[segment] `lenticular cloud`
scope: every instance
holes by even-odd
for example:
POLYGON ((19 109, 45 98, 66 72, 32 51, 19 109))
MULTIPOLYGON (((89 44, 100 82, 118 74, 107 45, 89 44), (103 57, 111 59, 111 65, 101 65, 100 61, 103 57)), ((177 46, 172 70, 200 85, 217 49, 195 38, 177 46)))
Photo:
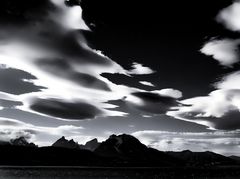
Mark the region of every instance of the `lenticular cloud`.
POLYGON ((28 91, 20 90, 12 93, 9 87, 5 90, 6 96, 11 96, 11 100, 23 103, 18 109, 37 114, 54 117, 58 119, 85 119, 109 116, 124 116, 128 113, 114 110, 117 106, 106 103, 112 100, 120 100, 129 95, 135 92, 145 91, 143 90, 121 85, 117 85, 100 75, 103 73, 117 73, 130 76, 135 75, 150 74, 155 72, 150 68, 134 62, 132 70, 126 70, 120 65, 100 52, 88 46, 87 42, 82 33, 82 31, 90 30, 82 18, 82 10, 79 4, 74 5, 64 0, 36 1, 35 3, 42 8, 33 8, 33 10, 26 13, 31 14, 30 18, 17 19, 19 23, 10 20, 7 26, 1 21, 0 36, 0 63, 5 65, 10 69, 16 69, 29 74, 30 77, 23 78, 17 77, 19 82, 25 84, 20 86, 29 85, 28 91), (71 115, 69 114, 69 108, 74 109, 71 115))
MULTIPOLYGON (((33 89, 14 97, 14 100, 23 101, 24 105, 20 109, 36 112, 32 106, 39 106, 36 99, 55 101, 61 101, 61 103, 76 105, 80 103, 86 107, 85 110, 91 112, 92 107, 100 111, 96 113, 102 116, 107 115, 124 115, 124 113, 104 110, 105 107, 111 107, 111 105, 101 104, 107 100, 104 96, 113 97, 117 99, 121 96, 112 94, 116 92, 117 86, 99 75, 102 73, 121 73, 126 74, 125 70, 119 65, 99 52, 90 48, 79 30, 90 30, 82 18, 82 10, 80 6, 67 6, 64 0, 51 0, 50 3, 53 8, 49 8, 46 17, 36 18, 35 22, 29 22, 20 26, 14 23, 8 26, 2 26, 0 32, 4 35, 0 40, 0 63, 5 64, 9 67, 24 71, 35 77, 31 79, 21 79, 23 83, 31 83, 35 86, 40 86, 43 88, 36 91, 33 89), (100 110, 99 108, 93 106, 100 106, 100 110), (109 92, 113 95, 108 95, 109 92), (89 105, 91 109, 88 109, 89 105)), ((79 114, 81 120, 84 116, 89 116, 84 114, 79 114)), ((37 110, 44 114, 46 113, 42 110, 37 110)), ((4 91, 7 93, 11 93, 11 91, 4 91)), ((95 116, 90 115, 90 117, 97 117, 95 116)))

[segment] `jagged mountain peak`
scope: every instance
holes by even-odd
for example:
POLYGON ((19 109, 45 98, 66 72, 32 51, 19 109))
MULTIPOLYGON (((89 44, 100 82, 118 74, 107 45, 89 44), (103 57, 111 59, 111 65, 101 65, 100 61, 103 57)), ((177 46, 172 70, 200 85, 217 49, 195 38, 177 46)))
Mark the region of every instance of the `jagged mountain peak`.
POLYGON ((98 139, 96 138, 93 139, 85 143, 92 142, 98 142, 98 139))
POLYGON ((91 140, 86 142, 85 145, 94 144, 99 143, 97 138, 95 138, 91 140))
POLYGON ((11 139, 9 143, 12 145, 19 146, 26 146, 31 147, 35 147, 37 146, 33 143, 29 143, 26 139, 25 137, 19 137, 15 139, 11 139))
POLYGON ((87 144, 83 145, 83 148, 89 150, 93 151, 100 145, 100 141, 99 143, 98 140, 95 138, 91 140, 85 143, 87 144))
POLYGON ((125 156, 133 155, 137 155, 140 153, 144 153, 148 148, 148 147, 141 143, 139 140, 132 136, 127 134, 121 134, 119 135, 111 135, 106 141, 102 142, 96 150, 94 151, 98 153, 98 154, 112 156, 121 155, 125 156))
POLYGON ((126 134, 121 134, 119 135, 112 135, 104 142, 108 142, 114 144, 118 146, 123 145, 130 145, 139 146, 139 144, 142 148, 143 146, 146 147, 145 145, 141 143, 138 139, 133 136, 126 134))
POLYGON ((99 145, 100 144, 96 138, 93 139, 87 142, 86 143, 85 145, 81 145, 80 143, 80 145, 72 139, 69 140, 67 139, 63 136, 62 137, 57 140, 57 141, 52 144, 53 147, 72 148, 70 149, 83 149, 87 150, 94 151, 99 145))
POLYGON ((66 136, 63 136, 56 141, 65 141, 63 142, 68 141, 65 137, 66 136))
POLYGON ((60 147, 65 148, 78 149, 80 148, 79 144, 72 139, 70 140, 68 140, 63 136, 51 145, 54 147, 60 147))

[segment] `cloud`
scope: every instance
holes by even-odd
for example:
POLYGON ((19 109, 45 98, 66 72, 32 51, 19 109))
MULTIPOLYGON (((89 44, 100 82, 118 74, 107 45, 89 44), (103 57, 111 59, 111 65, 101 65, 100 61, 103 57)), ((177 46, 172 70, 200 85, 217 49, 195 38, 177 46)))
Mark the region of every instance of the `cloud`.
POLYGON ((82 31, 90 30, 89 29, 82 18, 82 10, 77 1, 73 3, 62 0, 37 1, 36 5, 28 0, 28 8, 11 0, 10 4, 19 8, 27 16, 17 23, 17 14, 8 15, 8 12, 3 12, 5 17, 10 20, 7 27, 5 21, 0 21, 0 64, 4 64, 8 67, 4 70, 9 79, 6 83, 5 78, 2 87, 0 84, 0 91, 5 92, 5 97, 12 97, 11 101, 15 101, 23 103, 15 108, 29 113, 62 120, 75 120, 94 119, 98 117, 127 116, 126 112, 120 111, 121 107, 109 103, 113 101, 121 100, 127 97, 125 101, 128 105, 147 112, 160 114, 164 113, 173 106, 178 105, 177 99, 182 96, 181 92, 171 89, 158 90, 154 92, 149 92, 140 88, 137 79, 137 89, 126 85, 115 84, 101 74, 118 74, 133 78, 136 75, 148 75, 156 72, 149 67, 136 62, 132 63, 132 69, 127 70, 101 52, 90 47, 83 35, 82 31))
POLYGON ((43 87, 34 85, 31 81, 32 80, 36 79, 34 76, 24 71, 11 68, 0 68, 0 91, 9 93, 14 94, 22 94, 31 92, 42 91, 40 90, 45 88, 43 87))
POLYGON ((206 55, 212 56, 214 59, 218 61, 221 65, 229 67, 232 67, 232 65, 238 62, 239 62, 239 52, 238 45, 240 45, 240 41, 239 39, 235 40, 231 39, 224 39, 220 40, 213 40, 209 42, 206 43, 200 51, 206 55))
POLYGON ((39 68, 44 70, 46 73, 57 75, 63 79, 70 80, 74 83, 78 84, 84 87, 90 88, 103 90, 110 91, 110 89, 108 85, 104 82, 96 77, 89 74, 79 72, 73 69, 75 68, 65 59, 42 59, 36 62, 39 68))
POLYGON ((206 43, 200 51, 204 54, 210 56, 211 56, 216 60, 223 66, 232 67, 232 65, 238 62, 239 62, 239 52, 238 45, 240 45, 240 41, 239 39, 235 40, 231 39, 223 39, 221 40, 213 40, 209 42, 206 43))
POLYGON ((154 116, 146 115, 142 115, 143 118, 152 118, 154 116))
POLYGON ((6 118, 0 118, 0 140, 7 141, 20 137, 24 137, 30 141, 35 143, 39 145, 49 145, 61 136, 71 137, 72 136, 81 136, 84 129, 83 127, 79 126, 68 125, 64 125, 56 127, 46 127, 33 125, 29 123, 22 122, 18 120, 6 118))
POLYGON ((128 74, 135 75, 143 75, 155 73, 156 72, 151 69, 151 68, 143 66, 142 64, 135 62, 132 64, 132 68, 134 69, 128 71, 128 74))
POLYGON ((135 92, 128 96, 124 99, 127 103, 128 101, 128 105, 143 111, 156 114, 163 114, 167 111, 171 109, 170 108, 174 106, 178 106, 180 103, 177 102, 175 97, 172 97, 168 95, 159 93, 159 91, 154 91, 150 92, 135 92))
POLYGON ((8 108, 18 108, 16 107, 21 106, 24 104, 20 101, 18 101, 15 95, 10 94, 2 92, 0 92, 0 110, 2 110, 8 108))
MULTIPOLYGON (((125 96, 127 96, 134 92, 143 91, 143 90, 113 83, 101 75, 102 73, 119 74, 128 76, 133 75, 154 73, 153 69, 134 62, 132 70, 126 70, 120 65, 97 50, 90 48, 81 32, 89 29, 82 18, 82 10, 78 3, 72 3, 61 0, 37 1, 35 5, 29 0, 27 0, 28 9, 19 2, 11 1, 10 4, 22 10, 23 16, 19 23, 17 13, 8 14, 4 9, 4 18, 9 19, 7 27, 5 21, 0 19, 0 63, 8 66, 4 70, 9 81, 4 78, 0 89, 9 95, 15 93, 14 100, 24 103, 18 109, 33 113, 50 116, 54 116, 58 119, 70 118, 79 119, 85 119, 94 118, 97 116, 123 116, 127 114, 120 111, 108 110, 115 107, 107 102, 121 99, 125 96), (65 113, 69 108, 72 112, 72 114, 65 113), (79 109, 81 106, 85 111, 79 109)), ((7 1, 4 7, 8 8, 7 1)))
POLYGON ((202 152, 203 151, 211 151, 222 154, 227 155, 239 155, 240 135, 240 130, 234 131, 227 131, 201 132, 202 133, 181 132, 155 131, 148 130, 144 131, 138 131, 131 134, 137 138, 144 144, 162 151, 176 151, 189 150, 202 152))
POLYGON ((235 1, 234 3, 220 11, 216 18, 218 22, 224 24, 224 26, 230 30, 235 31, 240 31, 240 21, 239 23, 240 15, 240 3, 239 1, 235 1))
POLYGON ((59 100, 55 99, 46 99, 48 100, 42 99, 36 99, 38 100, 34 100, 30 107, 31 109, 40 113, 46 114, 55 117, 66 119, 79 119, 77 120, 86 119, 90 119, 95 118, 98 116, 102 116, 102 112, 96 107, 90 104, 82 102, 68 103, 65 101, 63 102, 59 100))
POLYGON ((239 118, 240 114, 240 88, 239 84, 240 76, 240 72, 238 71, 225 75, 221 80, 214 84, 216 90, 211 92, 208 96, 203 96, 187 99, 179 101, 187 106, 179 106, 175 108, 175 111, 171 111, 167 112, 168 115, 179 119, 197 123, 205 125, 213 129, 226 129, 224 130, 240 129, 240 122, 239 118))
POLYGON ((212 122, 214 128, 218 129, 231 130, 240 129, 240 125, 239 114, 240 114, 238 110, 233 110, 235 111, 230 111, 225 114, 219 118, 215 117, 210 117, 212 116, 204 118, 204 120, 211 122, 212 122))
POLYGON ((139 83, 147 86, 155 87, 155 85, 150 82, 144 81, 139 81, 139 83))
POLYGON ((78 5, 80 5, 79 3, 73 4, 72 5, 70 9, 69 6, 67 6, 69 3, 69 1, 61 0, 51 0, 52 3, 58 7, 58 11, 57 15, 55 14, 53 14, 54 21, 58 22, 60 24, 66 28, 71 29, 78 29, 89 30, 88 26, 87 26, 82 18, 82 8, 78 5))
POLYGON ((180 101, 182 103, 187 105, 184 106, 175 107, 175 110, 167 112, 167 115, 172 116, 179 119, 197 123, 205 125, 213 129, 223 129, 227 130, 232 129, 240 129, 240 120, 238 119, 240 107, 240 89, 221 89, 211 92, 208 96, 196 97, 180 101))
POLYGON ((166 88, 166 89, 159 90, 155 90, 151 92, 158 93, 160 95, 173 98, 177 99, 182 97, 182 92, 178 90, 170 88, 166 88))
POLYGON ((17 106, 21 106, 23 104, 21 102, 17 101, 12 101, 8 100, 0 99, 0 106, 4 108, 12 108, 17 106))
POLYGON ((214 84, 215 88, 220 89, 226 89, 224 90, 230 89, 228 90, 235 89, 240 89, 240 83, 239 85, 240 75, 240 71, 235 71, 237 72, 230 73, 222 77, 222 79, 214 84))

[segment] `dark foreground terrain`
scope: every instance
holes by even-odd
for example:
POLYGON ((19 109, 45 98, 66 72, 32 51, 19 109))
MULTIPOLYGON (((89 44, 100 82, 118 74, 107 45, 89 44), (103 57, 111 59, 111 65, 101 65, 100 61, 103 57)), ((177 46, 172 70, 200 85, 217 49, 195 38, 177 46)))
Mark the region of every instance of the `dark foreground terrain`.
POLYGON ((41 167, 26 167, 18 168, 12 167, 0 168, 0 179, 62 179, 169 179, 176 178, 180 179, 184 178, 199 179, 209 179, 207 178, 216 179, 239 179, 240 175, 240 168, 233 167, 219 168, 210 168, 206 169, 200 168, 142 168, 80 168, 76 167, 71 168, 67 167, 47 167, 49 168, 41 167))

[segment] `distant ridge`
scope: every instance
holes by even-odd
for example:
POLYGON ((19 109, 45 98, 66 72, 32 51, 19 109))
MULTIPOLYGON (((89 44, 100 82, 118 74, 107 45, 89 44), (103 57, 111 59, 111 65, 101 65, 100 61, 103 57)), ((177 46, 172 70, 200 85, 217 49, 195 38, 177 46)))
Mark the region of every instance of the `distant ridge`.
POLYGON ((38 146, 33 143, 29 143, 24 137, 20 137, 13 140, 10 140, 10 142, 12 145, 19 146, 33 147, 37 147, 38 146))
POLYGON ((8 145, 17 146, 32 147, 36 147, 38 146, 33 143, 29 143, 24 137, 19 137, 15 139, 11 139, 10 141, 0 141, 0 146, 8 145))
POLYGON ((181 160, 185 161, 188 166, 207 166, 224 165, 228 165, 233 163, 233 161, 231 158, 218 154, 209 151, 203 152, 193 152, 189 150, 185 150, 181 152, 165 152, 168 154, 172 156, 181 160))
POLYGON ((35 144, 27 142, 25 138, 21 137, 16 139, 10 140, 10 142, 0 142, 0 146, 1 156, 0 165, 33 165, 50 166, 54 165, 59 166, 90 166, 131 167, 204 167, 227 166, 240 166, 240 165, 236 157, 226 157, 222 155, 207 151, 205 152, 194 152, 187 150, 180 152, 164 152, 148 147, 140 142, 138 139, 130 135, 124 134, 119 135, 112 135, 106 140, 100 143, 95 139, 90 140, 83 145, 79 144, 72 139, 68 140, 63 136, 55 142, 50 147, 37 147, 35 144))

